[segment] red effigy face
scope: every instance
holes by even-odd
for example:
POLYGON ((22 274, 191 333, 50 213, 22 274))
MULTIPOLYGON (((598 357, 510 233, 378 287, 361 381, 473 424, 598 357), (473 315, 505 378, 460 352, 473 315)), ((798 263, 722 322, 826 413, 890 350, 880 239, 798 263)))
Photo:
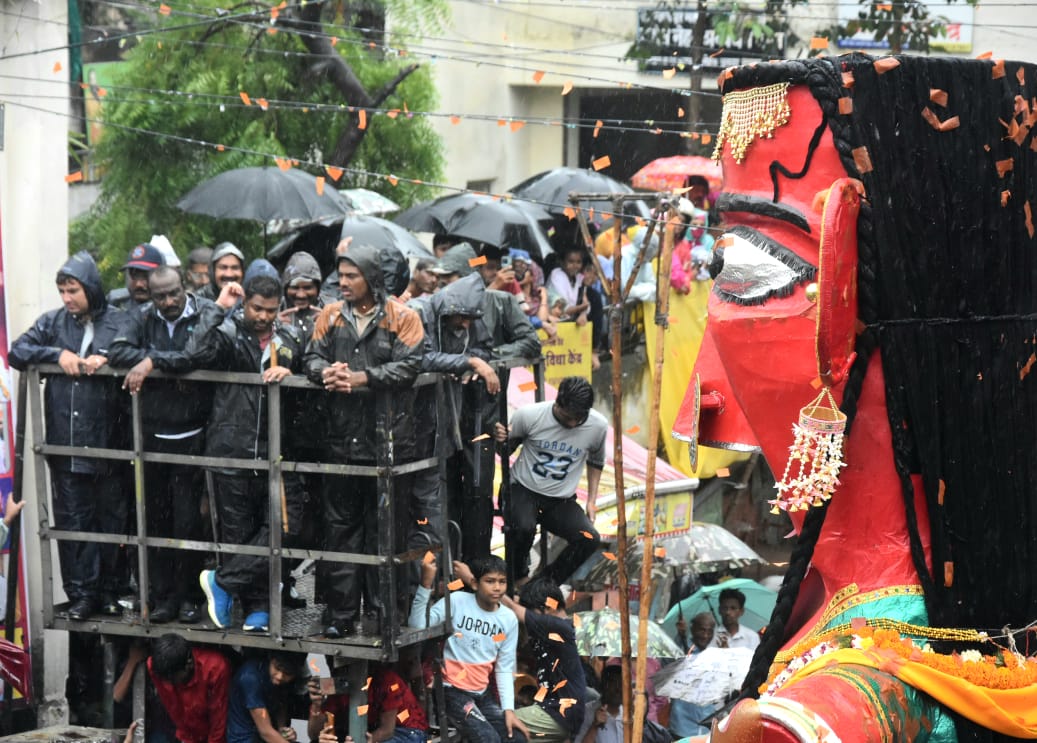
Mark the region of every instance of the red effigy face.
POLYGON ((769 463, 780 474, 791 442, 790 427, 801 407, 817 394, 818 371, 815 350, 816 304, 807 298, 807 286, 814 282, 819 260, 821 212, 813 207, 817 196, 846 174, 818 104, 805 86, 789 87, 786 99, 790 115, 787 123, 773 128, 773 138, 755 137, 744 151, 744 160, 738 162, 732 152, 736 143, 730 136, 723 149, 725 191, 718 202, 727 231, 720 242, 724 244, 724 262, 709 303, 709 328, 737 400, 769 463), (793 174, 806 170, 802 178, 789 178, 771 167, 774 162, 793 174), (820 126, 822 133, 811 158, 809 144, 820 126))

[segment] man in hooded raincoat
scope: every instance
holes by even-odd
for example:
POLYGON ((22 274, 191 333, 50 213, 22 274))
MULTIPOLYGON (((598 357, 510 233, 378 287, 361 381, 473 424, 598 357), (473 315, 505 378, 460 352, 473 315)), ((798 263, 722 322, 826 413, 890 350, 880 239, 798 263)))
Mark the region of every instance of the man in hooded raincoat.
MULTIPOLYGON (((10 366, 23 371, 30 364, 58 363, 65 373, 46 378, 45 405, 46 442, 51 445, 98 448, 110 448, 122 445, 129 426, 121 412, 119 384, 115 377, 91 378, 107 361, 112 341, 119 335, 127 318, 126 314, 107 304, 97 266, 91 256, 83 250, 70 258, 57 273, 56 282, 64 307, 46 312, 10 347, 10 366)), ((121 489, 123 478, 115 474, 126 465, 109 460, 75 456, 48 456, 52 488, 53 525, 55 529, 96 533, 118 533, 125 527, 129 501, 121 489)), ((101 608, 108 615, 122 613, 116 601, 117 581, 117 545, 61 541, 58 550, 63 587, 71 603, 68 612, 70 619, 84 620, 101 608)))

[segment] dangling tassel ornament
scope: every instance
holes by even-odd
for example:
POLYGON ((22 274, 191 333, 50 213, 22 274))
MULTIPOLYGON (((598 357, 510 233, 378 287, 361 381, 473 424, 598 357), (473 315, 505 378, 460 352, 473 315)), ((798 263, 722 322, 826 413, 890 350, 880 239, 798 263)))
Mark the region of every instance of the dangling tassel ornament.
POLYGON ((790 456, 782 478, 775 486, 778 492, 776 499, 768 501, 772 507, 771 513, 776 514, 781 510, 792 512, 804 510, 811 506, 818 507, 831 498, 839 482, 839 470, 845 466, 842 460, 844 434, 847 418, 838 408, 829 388, 826 387, 812 402, 801 410, 798 423, 793 425, 794 442, 790 448, 790 456))

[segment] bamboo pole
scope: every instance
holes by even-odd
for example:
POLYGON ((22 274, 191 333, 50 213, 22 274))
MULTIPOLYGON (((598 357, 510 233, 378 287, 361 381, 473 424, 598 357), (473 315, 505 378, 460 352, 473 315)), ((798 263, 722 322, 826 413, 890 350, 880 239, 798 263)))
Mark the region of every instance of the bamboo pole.
POLYGON ((662 245, 657 274, 656 309, 654 321, 657 327, 655 342, 656 348, 651 390, 646 477, 644 498, 643 539, 643 553, 640 582, 638 654, 636 660, 636 690, 633 727, 631 739, 633 743, 642 743, 646 713, 646 699, 647 654, 649 613, 653 594, 652 577, 654 525, 654 501, 655 491, 656 449, 660 431, 660 405, 665 346, 665 332, 668 327, 671 258, 675 240, 672 210, 667 210, 667 222, 662 235, 662 245))

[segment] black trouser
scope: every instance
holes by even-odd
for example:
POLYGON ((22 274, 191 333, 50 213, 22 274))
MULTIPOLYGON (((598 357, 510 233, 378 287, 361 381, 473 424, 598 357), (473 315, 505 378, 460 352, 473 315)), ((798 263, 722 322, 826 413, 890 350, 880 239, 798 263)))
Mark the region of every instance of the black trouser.
POLYGON ((495 446, 492 438, 474 443, 468 443, 446 460, 446 495, 449 519, 458 523, 461 529, 462 541, 459 559, 467 561, 477 557, 484 557, 490 554, 494 510, 493 497, 494 457, 495 446))
MULTIPOLYGON (((129 507, 129 499, 123 488, 122 470, 118 467, 105 474, 79 473, 52 467, 51 472, 53 525, 55 529, 105 534, 120 533, 126 529, 129 507)), ((64 591, 70 600, 75 601, 82 598, 100 599, 105 593, 114 595, 120 589, 119 545, 63 541, 58 546, 59 563, 64 591)))
MULTIPOLYGON (((268 546, 270 542, 269 521, 269 496, 268 477, 266 472, 239 474, 212 473, 219 516, 221 541, 230 544, 268 546)), ((269 610, 269 572, 268 557, 242 554, 225 554, 222 565, 216 572, 217 582, 222 588, 240 599, 245 613, 269 610)))
MULTIPOLYGON (((379 479, 372 477, 328 475, 324 479, 323 503, 324 523, 324 549, 329 551, 377 554, 379 545, 379 527, 381 519, 390 517, 389 503, 379 501, 379 479)), ((327 621, 338 623, 359 618, 362 598, 367 611, 384 615, 378 568, 340 562, 324 562, 320 564, 322 592, 327 605, 327 621)), ((400 551, 408 535, 405 523, 410 520, 409 498, 412 478, 405 476, 393 477, 394 501, 391 513, 396 518, 395 543, 389 549, 394 553, 400 551)), ((397 570, 397 582, 401 574, 397 570)))
MULTIPOLYGON (((146 516, 148 536, 193 540, 203 539, 203 523, 200 510, 203 487, 203 473, 194 466, 151 462, 145 465, 146 516)), ((204 564, 205 553, 194 550, 177 550, 166 548, 151 548, 148 553, 151 596, 153 601, 172 600, 178 603, 186 600, 201 601, 201 595, 197 577, 204 564)), ((204 438, 202 432, 190 437, 181 439, 164 439, 149 435, 146 439, 145 450, 151 452, 190 455, 203 454, 204 438)))
POLYGON ((533 544, 538 522, 547 531, 566 540, 568 545, 555 561, 542 569, 541 574, 561 585, 597 549, 601 542, 600 536, 574 495, 567 498, 548 497, 538 494, 512 480, 508 519, 516 556, 508 558, 516 560, 516 578, 526 577, 529 572, 529 554, 533 544))

